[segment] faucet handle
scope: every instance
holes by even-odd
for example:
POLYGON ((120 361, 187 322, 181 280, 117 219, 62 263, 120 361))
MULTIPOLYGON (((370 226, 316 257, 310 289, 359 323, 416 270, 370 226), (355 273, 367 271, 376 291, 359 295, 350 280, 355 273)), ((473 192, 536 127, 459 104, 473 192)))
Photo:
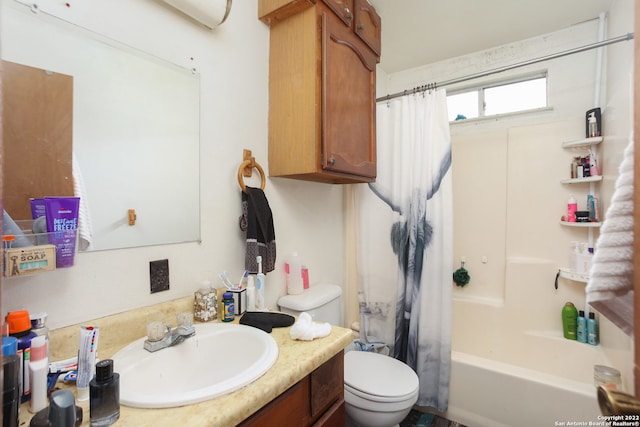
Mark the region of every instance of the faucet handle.
MULTIPOLYGON (((162 340, 166 333, 167 329, 163 321, 153 321, 147 324, 147 339, 152 342, 162 340)), ((170 325, 168 328, 170 329, 170 325)))
POLYGON ((177 314, 177 320, 178 326, 182 326, 189 327, 193 324, 193 320, 194 318, 193 313, 189 312, 182 312, 177 314))

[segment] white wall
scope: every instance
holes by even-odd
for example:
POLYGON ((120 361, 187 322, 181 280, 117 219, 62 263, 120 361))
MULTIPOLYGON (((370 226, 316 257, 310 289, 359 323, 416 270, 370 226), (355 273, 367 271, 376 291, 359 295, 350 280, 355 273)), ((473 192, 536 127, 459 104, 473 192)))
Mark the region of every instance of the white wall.
MULTIPOLYGON (((207 278, 218 284, 217 274, 225 270, 238 277, 244 269, 244 237, 238 226, 240 211, 240 191, 236 176, 244 148, 250 149, 268 174, 267 150, 269 30, 257 17, 257 0, 235 1, 227 22, 213 31, 200 27, 156 1, 111 0, 102 2, 70 2, 68 7, 63 3, 47 6, 57 16, 184 67, 196 67, 201 74, 201 243, 168 245, 77 254, 74 267, 37 276, 3 280, 2 314, 17 309, 49 312, 49 327, 57 328, 132 309, 191 295, 197 289, 199 280, 207 278), (149 289, 149 261, 169 258, 171 290, 151 295, 149 289)), ((267 275, 267 305, 275 308, 277 298, 285 293, 282 263, 287 253, 297 249, 308 265, 312 282, 328 281, 342 285, 344 265, 343 212, 343 187, 273 178, 267 180, 265 191, 274 216, 278 258, 275 271, 267 275)), ((246 185, 259 186, 259 181, 256 177, 247 179, 246 185)))
MULTIPOLYGON (((585 299, 584 284, 562 280, 557 291, 553 286, 558 267, 568 266, 570 241, 587 241, 587 233, 560 227, 559 220, 566 211, 567 198, 573 191, 584 208, 588 186, 568 188, 559 181, 568 177, 572 153, 560 147, 563 141, 577 140, 584 137, 585 112, 594 106, 596 51, 592 50, 448 87, 449 90, 547 70, 549 81, 548 96, 550 109, 534 113, 460 122, 452 124, 454 203, 454 264, 457 268, 463 255, 472 280, 465 288, 454 287, 453 348, 509 361, 508 349, 516 337, 532 331, 550 331, 549 336, 559 336, 562 329, 560 313, 565 301, 571 301, 582 309, 585 299)), ((389 94, 433 82, 439 82, 504 66, 589 44, 598 41, 598 20, 577 25, 555 33, 392 74, 378 88, 389 94)), ((606 48, 601 104, 603 110, 605 141, 600 149, 600 165, 605 175, 597 190, 606 210, 631 125, 631 95, 630 78, 632 71, 633 43, 623 42, 606 48)), ((598 357, 622 370, 627 389, 632 390, 631 340, 601 316, 601 351, 598 357)), ((631 2, 613 1, 607 38, 633 32, 633 6, 631 2)), ((583 379, 589 380, 591 372, 583 372, 583 379)))

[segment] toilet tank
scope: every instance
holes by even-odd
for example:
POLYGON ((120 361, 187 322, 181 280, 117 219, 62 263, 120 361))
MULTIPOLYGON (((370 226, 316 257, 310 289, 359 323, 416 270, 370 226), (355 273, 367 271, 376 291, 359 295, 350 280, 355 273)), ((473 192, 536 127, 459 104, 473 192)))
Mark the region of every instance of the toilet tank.
POLYGON ((313 284, 309 289, 304 290, 302 294, 294 295, 285 295, 278 300, 278 304, 282 312, 296 316, 303 312, 307 312, 315 321, 326 322, 342 327, 342 308, 341 301, 342 289, 336 284, 313 284))

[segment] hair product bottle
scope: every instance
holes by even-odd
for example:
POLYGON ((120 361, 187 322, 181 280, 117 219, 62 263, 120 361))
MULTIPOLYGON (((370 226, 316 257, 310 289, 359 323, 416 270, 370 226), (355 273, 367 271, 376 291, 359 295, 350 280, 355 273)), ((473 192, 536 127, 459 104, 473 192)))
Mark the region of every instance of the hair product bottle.
POLYGON ((589 317, 586 322, 587 324, 587 340, 588 344, 594 345, 598 345, 599 341, 599 327, 597 319, 595 317, 595 313, 589 312, 589 317))
POLYGON ((587 341, 587 322, 585 317, 584 316, 584 311, 580 309, 577 319, 577 339, 579 342, 586 343, 587 341))
POLYGON ((563 334, 566 339, 577 340, 577 322, 578 312, 576 308, 573 303, 567 302, 562 310, 562 314, 563 334))

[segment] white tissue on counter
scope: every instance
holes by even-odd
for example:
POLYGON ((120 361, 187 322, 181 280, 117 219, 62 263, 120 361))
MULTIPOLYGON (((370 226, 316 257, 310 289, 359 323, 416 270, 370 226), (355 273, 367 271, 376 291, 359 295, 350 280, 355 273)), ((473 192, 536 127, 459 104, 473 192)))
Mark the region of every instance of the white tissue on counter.
POLYGON ((307 312, 302 312, 298 317, 296 321, 290 330, 290 335, 292 339, 310 341, 316 338, 324 337, 330 334, 331 330, 331 325, 328 323, 317 323, 313 322, 311 317, 307 312))

